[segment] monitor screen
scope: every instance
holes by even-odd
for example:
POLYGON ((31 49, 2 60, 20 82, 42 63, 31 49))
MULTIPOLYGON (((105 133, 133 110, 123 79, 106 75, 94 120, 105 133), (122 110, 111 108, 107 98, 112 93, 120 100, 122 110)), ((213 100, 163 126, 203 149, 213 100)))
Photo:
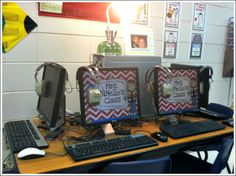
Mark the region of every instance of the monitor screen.
POLYGON ((154 87, 155 91, 154 92, 156 109, 159 115, 172 114, 178 113, 189 112, 196 110, 198 110, 199 92, 199 72, 198 68, 187 68, 185 69, 171 68, 171 74, 164 70, 156 68, 154 72, 155 81, 154 82, 154 87))
POLYGON ((140 102, 140 106, 141 116, 144 117, 152 117, 156 116, 155 107, 154 108, 153 97, 149 94, 148 94, 145 88, 145 74, 147 70, 155 65, 161 65, 161 57, 155 56, 104 56, 99 60, 98 56, 95 60, 94 58, 94 63, 100 63, 99 66, 104 67, 137 67, 139 71, 139 83, 140 97, 141 101, 140 102))
POLYGON ((37 109, 40 114, 40 115, 50 128, 57 127, 55 126, 60 125, 57 123, 63 123, 64 121, 64 117, 62 111, 63 113, 65 106, 64 108, 65 99, 64 95, 65 87, 65 82, 66 70, 63 68, 56 65, 49 64, 44 66, 44 68, 42 80, 44 81, 46 88, 46 96, 39 96, 38 102, 37 109))
POLYGON ((135 119, 140 117, 139 97, 138 80, 138 68, 99 68, 97 80, 95 80, 91 73, 83 67, 78 69, 77 75, 79 82, 80 92, 81 114, 83 118, 84 125, 93 124, 103 124, 117 121, 127 119, 135 119), (96 92, 100 91, 100 97, 96 96, 96 92))
POLYGON ((213 74, 213 69, 209 66, 197 66, 182 64, 171 64, 171 67, 174 68, 194 68, 199 69, 199 80, 200 84, 199 95, 199 107, 207 108, 207 107, 209 103, 209 95, 210 85, 213 74))

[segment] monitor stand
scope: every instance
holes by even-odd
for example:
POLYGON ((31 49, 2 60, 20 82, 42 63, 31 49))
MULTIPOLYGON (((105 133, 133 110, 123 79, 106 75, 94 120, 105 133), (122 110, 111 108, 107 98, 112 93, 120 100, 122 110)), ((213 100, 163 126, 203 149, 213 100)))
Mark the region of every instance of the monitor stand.
POLYGON ((162 121, 162 123, 170 125, 175 125, 179 123, 179 121, 177 117, 179 114, 171 114, 169 115, 165 115, 164 118, 165 119, 163 123, 162 121))
POLYGON ((57 123, 56 121, 55 127, 51 127, 46 123, 45 122, 43 118, 42 117, 42 122, 38 127, 38 128, 42 128, 48 130, 49 130, 49 132, 45 137, 46 140, 50 140, 50 141, 55 139, 56 138, 62 133, 64 132, 65 128, 64 129, 65 117, 65 96, 63 96, 61 100, 60 107, 59 109, 57 123))
POLYGON ((106 135, 104 136, 110 135, 115 133, 115 132, 111 124, 112 123, 109 123, 101 125, 104 133, 106 135))
POLYGON ((167 119, 163 122, 170 125, 175 125, 181 123, 186 123, 190 121, 186 120, 177 120, 182 118, 178 118, 178 116, 182 116, 184 114, 173 114, 169 115, 165 115, 164 118, 167 119))
POLYGON ((165 116, 167 119, 169 124, 171 125, 175 125, 179 123, 177 117, 176 119, 177 114, 174 114, 165 116))
POLYGON ((57 137, 62 133, 63 133, 65 129, 64 126, 64 125, 58 128, 54 131, 52 131, 48 134, 45 136, 45 139, 50 141, 55 139, 57 137))
POLYGON ((57 137, 62 133, 63 133, 65 128, 64 129, 64 125, 62 125, 58 127, 53 128, 53 129, 49 127, 46 123, 43 123, 37 127, 40 128, 44 129, 49 130, 49 132, 45 137, 46 140, 50 140, 50 141, 55 139, 57 137))

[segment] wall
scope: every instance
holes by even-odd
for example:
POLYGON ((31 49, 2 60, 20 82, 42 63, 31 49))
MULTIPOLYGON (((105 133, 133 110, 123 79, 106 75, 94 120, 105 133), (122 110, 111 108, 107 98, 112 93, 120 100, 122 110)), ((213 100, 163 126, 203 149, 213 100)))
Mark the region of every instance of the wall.
MULTIPOLYGON (((89 64, 89 55, 96 52, 96 48, 99 42, 105 40, 104 35, 105 23, 92 21, 37 16, 37 3, 33 2, 22 2, 18 3, 24 10, 39 26, 22 41, 6 54, 3 54, 2 81, 3 81, 2 91, 3 121, 30 118, 36 116, 37 97, 34 91, 34 72, 38 65, 46 61, 53 61, 63 65, 69 73, 69 77, 73 86, 73 92, 67 96, 67 109, 74 111, 80 110, 79 99, 79 95, 75 87, 75 75, 78 67, 89 64)), ((197 65, 209 65, 213 67, 214 71, 213 81, 210 92, 210 101, 221 103, 226 105, 228 100, 229 78, 222 78, 222 73, 226 34, 226 26, 228 18, 234 14, 233 3, 226 3, 208 2, 207 5, 204 46, 201 60, 189 60, 191 25, 193 7, 193 3, 189 2, 181 2, 181 11, 179 33, 179 41, 177 55, 177 59, 173 60, 163 59, 163 65, 168 65, 171 63, 185 63, 197 65)), ((161 2, 149 2, 149 19, 148 26, 153 27, 154 31, 155 49, 155 54, 162 57, 163 47, 164 19, 165 7, 165 3, 161 2)), ((124 47, 122 32, 120 25, 114 25, 118 30, 118 41, 124 47)))

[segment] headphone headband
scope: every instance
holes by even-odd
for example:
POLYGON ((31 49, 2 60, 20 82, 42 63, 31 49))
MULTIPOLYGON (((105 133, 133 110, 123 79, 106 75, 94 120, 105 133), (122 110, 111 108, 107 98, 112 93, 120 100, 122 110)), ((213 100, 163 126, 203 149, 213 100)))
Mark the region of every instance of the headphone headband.
POLYGON ((211 77, 213 75, 213 71, 212 67, 208 66, 204 66, 200 68, 200 72, 201 72, 205 69, 208 69, 210 72, 209 76, 211 77))
POLYGON ((172 72, 169 68, 158 65, 156 65, 152 67, 147 70, 145 76, 145 83, 148 84, 146 83, 150 82, 152 74, 153 74, 155 68, 158 68, 166 72, 168 72, 168 75, 172 77, 172 72))
MULTIPOLYGON (((65 68, 62 66, 56 63, 52 62, 46 62, 38 66, 35 72, 35 90, 38 95, 45 96, 47 87, 47 83, 42 80, 41 83, 39 82, 37 77, 40 70, 46 66, 49 65, 56 66, 60 68, 65 70, 65 77, 69 84, 71 88, 70 91, 66 91, 69 93, 73 92, 72 91, 72 87, 68 77, 68 74, 65 68)), ((67 90, 66 88, 65 90, 67 90)))
POLYGON ((68 74, 65 68, 62 66, 56 63, 52 62, 46 62, 38 66, 35 72, 35 76, 34 74, 36 83, 40 83, 39 82, 37 78, 38 72, 43 68, 48 65, 50 65, 57 66, 63 69, 65 69, 66 73, 66 80, 69 81, 68 76, 68 74))
MULTIPOLYGON (((80 67, 80 69, 84 69, 88 71, 96 82, 98 81, 98 79, 99 69, 95 66, 89 65, 91 66, 84 66, 80 67)), ((77 71, 77 77, 76 75, 77 78, 77 82, 78 80, 79 68, 77 71)))

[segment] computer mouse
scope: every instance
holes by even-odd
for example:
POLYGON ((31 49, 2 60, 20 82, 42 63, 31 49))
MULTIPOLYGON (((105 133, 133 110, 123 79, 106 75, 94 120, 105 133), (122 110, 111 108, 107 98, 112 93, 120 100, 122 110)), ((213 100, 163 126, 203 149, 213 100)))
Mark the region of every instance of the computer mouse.
POLYGON ((17 156, 19 159, 31 159, 35 158, 44 157, 45 155, 45 151, 43 150, 41 150, 37 148, 29 147, 30 148, 26 148, 20 151, 17 156))
POLYGON ((155 132, 151 134, 151 136, 159 141, 163 142, 167 142, 168 140, 168 136, 161 132, 155 132))

